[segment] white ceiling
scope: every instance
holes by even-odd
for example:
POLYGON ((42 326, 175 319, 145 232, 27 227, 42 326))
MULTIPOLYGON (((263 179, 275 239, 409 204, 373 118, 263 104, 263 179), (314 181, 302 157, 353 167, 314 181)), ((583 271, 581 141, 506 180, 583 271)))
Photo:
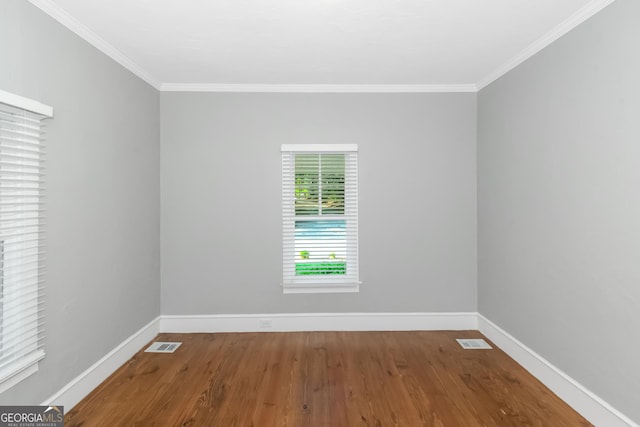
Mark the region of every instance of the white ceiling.
POLYGON ((29 0, 160 90, 189 90, 296 87, 341 87, 366 90, 381 88, 416 90, 477 90, 542 48, 613 1, 609 0, 29 0))

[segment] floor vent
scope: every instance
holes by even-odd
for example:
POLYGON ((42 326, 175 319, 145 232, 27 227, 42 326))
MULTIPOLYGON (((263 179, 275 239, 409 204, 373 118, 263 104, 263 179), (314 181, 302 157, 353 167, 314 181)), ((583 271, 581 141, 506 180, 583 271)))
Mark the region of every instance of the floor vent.
POLYGON ((159 353, 172 353, 183 343, 179 342, 153 342, 144 352, 159 353))
POLYGON ((483 339, 456 339, 457 342, 465 349, 492 349, 492 347, 483 339))

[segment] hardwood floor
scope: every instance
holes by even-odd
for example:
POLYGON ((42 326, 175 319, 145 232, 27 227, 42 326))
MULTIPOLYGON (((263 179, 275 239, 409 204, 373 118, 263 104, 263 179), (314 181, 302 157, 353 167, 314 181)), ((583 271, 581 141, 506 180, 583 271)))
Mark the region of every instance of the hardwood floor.
POLYGON ((487 350, 464 350, 456 343, 455 338, 483 338, 478 331, 416 332, 330 332, 195 334, 160 334, 156 340, 184 342, 173 354, 138 353, 65 416, 65 426, 256 426, 318 427, 327 426, 455 426, 587 426, 591 425, 499 349, 487 350))

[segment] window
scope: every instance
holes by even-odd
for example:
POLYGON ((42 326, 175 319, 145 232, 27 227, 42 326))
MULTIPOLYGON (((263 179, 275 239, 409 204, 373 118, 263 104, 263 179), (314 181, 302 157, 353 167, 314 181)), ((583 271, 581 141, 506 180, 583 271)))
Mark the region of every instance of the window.
POLYGON ((357 168, 357 145, 282 145, 283 199, 283 288, 285 293, 326 292, 357 292, 359 288, 358 255, 357 168))
POLYGON ((43 262, 44 258, 42 237, 43 211, 43 155, 42 120, 53 115, 51 108, 31 100, 0 91, 0 393, 37 371, 38 363, 44 356, 42 322, 43 262))

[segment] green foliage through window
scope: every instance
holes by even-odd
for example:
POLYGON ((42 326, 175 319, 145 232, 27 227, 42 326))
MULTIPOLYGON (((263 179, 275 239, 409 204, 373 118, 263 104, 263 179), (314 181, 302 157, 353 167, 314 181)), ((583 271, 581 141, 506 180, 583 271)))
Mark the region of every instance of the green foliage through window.
POLYGON ((296 275, 342 275, 346 274, 346 262, 311 262, 309 263, 298 263, 295 265, 296 271, 296 275))
POLYGON ((345 197, 345 157, 341 154, 296 154, 295 159, 295 215, 344 215, 345 197))

